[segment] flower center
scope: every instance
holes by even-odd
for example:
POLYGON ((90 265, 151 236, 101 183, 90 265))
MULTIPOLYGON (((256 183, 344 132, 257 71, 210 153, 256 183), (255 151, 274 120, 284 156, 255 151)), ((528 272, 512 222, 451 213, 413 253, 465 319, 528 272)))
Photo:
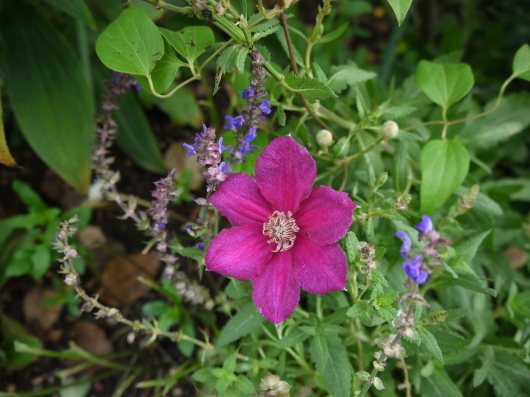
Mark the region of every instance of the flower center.
POLYGON ((295 221, 292 217, 292 213, 289 211, 286 216, 284 212, 275 211, 272 215, 269 216, 269 221, 263 224, 263 234, 272 238, 266 242, 270 243, 276 243, 277 245, 273 252, 285 251, 292 247, 296 238, 295 233, 300 230, 295 221))

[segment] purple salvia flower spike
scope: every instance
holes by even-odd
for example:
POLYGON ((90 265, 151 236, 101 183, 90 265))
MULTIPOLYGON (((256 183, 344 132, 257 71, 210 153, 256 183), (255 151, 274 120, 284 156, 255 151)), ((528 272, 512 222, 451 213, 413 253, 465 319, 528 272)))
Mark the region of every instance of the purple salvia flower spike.
POLYGON ((422 221, 416 225, 414 227, 418 229, 420 232, 420 239, 422 239, 423 235, 424 235, 428 234, 432 229, 433 231, 433 224, 432 220, 429 216, 425 215, 422 215, 422 221))
POLYGON ((408 234, 405 232, 399 231, 395 233, 395 236, 399 238, 403 241, 403 243, 400 249, 400 253, 403 258, 407 258, 408 254, 412 247, 412 243, 410 238, 408 234))

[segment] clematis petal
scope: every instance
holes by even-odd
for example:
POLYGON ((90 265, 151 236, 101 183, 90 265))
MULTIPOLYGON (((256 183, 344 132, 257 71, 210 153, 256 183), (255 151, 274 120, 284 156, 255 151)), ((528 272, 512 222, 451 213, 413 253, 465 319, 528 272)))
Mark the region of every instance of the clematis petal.
POLYGON ((312 186, 316 177, 316 164, 306 149, 300 145, 292 138, 287 135, 273 140, 262 152, 256 163, 256 182, 262 194, 272 205, 274 209, 286 213, 290 211, 294 213, 298 210, 301 201, 307 198, 311 193, 312 186))
POLYGON ((270 260, 273 254, 265 236, 264 236, 260 225, 250 224, 245 225, 222 230, 212 241, 207 251, 205 262, 207 270, 216 272, 225 276, 234 277, 240 280, 251 280, 259 275, 264 267, 270 260))
POLYGON ((330 244, 335 242, 344 237, 352 221, 353 210, 358 207, 348 196, 347 193, 337 191, 327 186, 321 186, 314 189, 309 197, 301 203, 300 208, 294 217, 299 228, 302 233, 306 232, 312 240, 319 244, 330 244))
POLYGON ((338 244, 319 245, 307 236, 299 235, 296 240, 292 250, 294 272, 296 280, 303 290, 313 294, 325 294, 332 291, 344 289, 347 279, 348 268, 345 255, 338 244))
POLYGON ((259 276, 253 280, 253 300, 260 313, 269 321, 279 324, 293 313, 300 298, 300 292, 298 284, 295 279, 291 261, 291 250, 275 253, 270 261, 265 267, 259 276))
POLYGON ((261 225, 268 220, 268 216, 273 213, 271 205, 263 196, 260 192, 256 183, 249 175, 242 173, 235 173, 229 175, 227 179, 221 183, 218 190, 214 193, 210 199, 211 203, 216 207, 223 216, 227 217, 230 222, 233 226, 237 226, 248 223, 257 223, 261 225))

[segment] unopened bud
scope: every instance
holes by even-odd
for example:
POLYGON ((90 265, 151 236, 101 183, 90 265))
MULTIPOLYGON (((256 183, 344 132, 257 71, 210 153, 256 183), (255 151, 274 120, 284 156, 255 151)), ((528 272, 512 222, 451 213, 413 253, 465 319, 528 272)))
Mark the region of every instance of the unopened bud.
POLYGON ((70 273, 65 277, 64 283, 70 286, 78 285, 77 284, 79 283, 79 279, 77 275, 78 274, 70 273))
POLYGON ((437 309, 429 313, 422 321, 424 325, 431 324, 433 325, 445 322, 449 314, 447 311, 441 309, 437 309))
POLYGON ((226 13, 227 9, 224 5, 222 1, 219 1, 215 6, 215 14, 221 16, 222 16, 226 13))
POLYGON ((388 178, 388 173, 386 172, 382 172, 378 177, 376 181, 376 187, 378 188, 384 185, 386 182, 388 178))
POLYGON ((397 123, 391 120, 389 120, 382 125, 381 132, 383 136, 386 140, 390 140, 394 138, 398 135, 399 129, 399 127, 397 123))
POLYGON ((316 141, 320 147, 326 147, 330 146, 333 142, 333 137, 330 131, 326 130, 327 129, 322 129, 317 133, 316 137, 316 141))

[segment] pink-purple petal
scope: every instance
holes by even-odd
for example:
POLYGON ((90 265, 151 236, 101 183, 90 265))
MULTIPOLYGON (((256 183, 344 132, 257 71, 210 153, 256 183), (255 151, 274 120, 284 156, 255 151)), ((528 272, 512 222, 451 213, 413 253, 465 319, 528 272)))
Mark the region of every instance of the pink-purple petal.
POLYGON ((259 277, 253 280, 253 300, 260 313, 269 321, 278 324, 290 316, 294 311, 299 301, 300 295, 300 290, 294 276, 291 260, 291 250, 286 251, 273 254, 271 261, 265 267, 259 277))
POLYGON ((335 242, 344 237, 352 221, 352 216, 353 212, 358 206, 348 197, 347 193, 337 191, 327 186, 321 186, 314 189, 309 197, 303 201, 300 208, 294 217, 301 233, 306 233, 310 236, 312 240, 319 244, 330 244, 335 242))
POLYGON ((207 251, 205 262, 207 270, 216 272, 225 276, 234 277, 240 280, 251 280, 257 277, 261 273, 263 268, 270 260, 272 256, 271 246, 267 242, 267 237, 263 235, 261 225, 248 224, 246 225, 222 230, 212 241, 207 251))
POLYGON ((345 255, 339 245, 335 243, 326 245, 319 245, 306 236, 300 235, 296 240, 292 249, 292 259, 294 267, 294 272, 296 280, 303 290, 313 294, 325 294, 334 291, 344 289, 347 279, 348 268, 345 255))
POLYGON ((316 164, 306 149, 300 145, 292 138, 287 135, 273 140, 262 152, 256 163, 256 182, 262 194, 272 205, 274 209, 286 213, 290 211, 294 213, 298 210, 301 201, 308 197, 311 193, 312 185, 316 177, 316 164))
POLYGON ((230 174, 226 180, 220 184, 219 189, 214 193, 210 199, 211 203, 219 210, 220 214, 228 218, 233 227, 248 223, 257 223, 261 225, 268 220, 268 216, 272 214, 273 210, 270 204, 263 196, 260 192, 256 183, 249 175, 242 173, 230 174))

